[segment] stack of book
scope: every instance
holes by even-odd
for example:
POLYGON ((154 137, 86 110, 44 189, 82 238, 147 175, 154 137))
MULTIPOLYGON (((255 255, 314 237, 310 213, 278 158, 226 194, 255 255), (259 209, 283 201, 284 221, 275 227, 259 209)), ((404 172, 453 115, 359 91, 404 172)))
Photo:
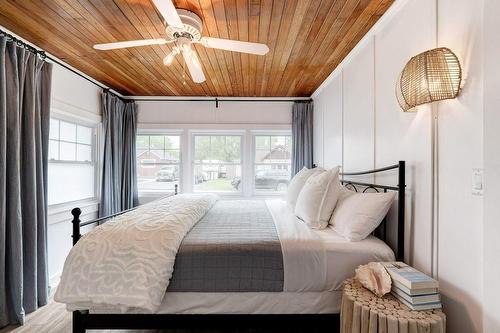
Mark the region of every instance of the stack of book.
POLYGON ((409 266, 402 262, 392 262, 388 263, 383 263, 392 279, 392 286, 391 293, 401 302, 413 310, 427 310, 441 308, 440 294, 438 288, 438 281, 409 266))

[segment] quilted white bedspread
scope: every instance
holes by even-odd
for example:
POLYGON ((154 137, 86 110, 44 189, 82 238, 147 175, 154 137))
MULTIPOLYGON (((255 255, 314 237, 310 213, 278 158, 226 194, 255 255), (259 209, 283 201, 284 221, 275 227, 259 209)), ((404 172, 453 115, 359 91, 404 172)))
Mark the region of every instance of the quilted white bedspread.
POLYGON ((161 304, 171 277, 177 251, 184 237, 189 231, 205 214, 217 200, 217 196, 209 194, 182 194, 157 201, 141 206, 134 210, 119 216, 96 228, 80 239, 70 252, 65 262, 61 280, 54 298, 58 302, 65 303, 70 307, 78 306, 93 307, 111 306, 125 311, 131 307, 140 311, 152 313, 156 312, 161 304))

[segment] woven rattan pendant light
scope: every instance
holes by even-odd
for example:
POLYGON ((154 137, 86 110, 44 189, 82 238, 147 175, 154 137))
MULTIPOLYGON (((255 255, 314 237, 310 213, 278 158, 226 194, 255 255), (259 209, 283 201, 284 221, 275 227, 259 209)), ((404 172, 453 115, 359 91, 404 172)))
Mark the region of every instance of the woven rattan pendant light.
POLYGON ((460 64, 456 55, 449 48, 436 48, 422 53, 415 56, 410 59, 402 71, 396 83, 396 92, 398 103, 404 111, 416 111, 415 107, 422 104, 447 99, 455 98, 459 93, 462 74, 460 64))

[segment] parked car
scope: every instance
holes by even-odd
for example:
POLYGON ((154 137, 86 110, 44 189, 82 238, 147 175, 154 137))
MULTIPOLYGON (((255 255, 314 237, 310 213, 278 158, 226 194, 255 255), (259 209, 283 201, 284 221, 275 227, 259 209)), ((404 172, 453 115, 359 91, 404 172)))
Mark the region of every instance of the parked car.
POLYGON ((156 177, 156 181, 159 182, 174 181, 178 180, 178 167, 174 165, 167 165, 169 166, 164 166, 157 172, 156 177))
MULTIPOLYGON (((261 170, 256 173, 255 178, 255 188, 262 190, 275 190, 281 192, 283 192, 287 190, 291 175, 289 170, 275 170, 269 169, 271 170, 261 170)), ((232 186, 238 190, 241 183, 241 177, 234 177, 231 182, 232 186)))
POLYGON ((282 192, 287 190, 291 175, 290 171, 280 169, 276 170, 271 169, 267 170, 261 170, 256 173, 255 178, 255 189, 274 190, 282 192))

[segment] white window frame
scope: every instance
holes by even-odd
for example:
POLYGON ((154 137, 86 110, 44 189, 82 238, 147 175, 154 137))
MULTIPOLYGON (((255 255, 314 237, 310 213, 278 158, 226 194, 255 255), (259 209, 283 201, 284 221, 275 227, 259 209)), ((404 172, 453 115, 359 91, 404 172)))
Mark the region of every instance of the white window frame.
POLYGON ((268 130, 264 131, 258 130, 252 130, 251 133, 252 142, 251 149, 251 195, 255 197, 278 197, 283 196, 283 192, 265 191, 257 191, 255 187, 255 178, 256 174, 255 170, 256 160, 256 136, 292 136, 291 130, 268 130))
MULTIPOLYGON (((193 166, 194 158, 194 135, 238 135, 242 136, 241 147, 242 185, 240 192, 217 192, 220 197, 231 199, 256 197, 261 198, 275 198, 283 194, 275 194, 271 192, 261 193, 253 191, 254 165, 253 148, 253 134, 272 135, 291 135, 291 126, 286 124, 238 124, 216 123, 204 124, 180 123, 176 124, 154 123, 138 123, 138 134, 181 135, 181 178, 179 184, 181 192, 189 193, 193 191, 193 186, 194 170, 193 166)), ((140 197, 140 202, 146 202, 150 198, 144 198, 144 201, 140 197)))
MULTIPOLYGON (((179 136, 179 181, 178 179, 179 190, 184 189, 184 164, 185 162, 183 157, 184 155, 185 144, 184 141, 184 130, 154 129, 147 129, 139 128, 137 132, 137 136, 141 135, 156 136, 154 135, 163 136, 179 136)), ((144 199, 148 201, 151 199, 159 198, 166 195, 168 193, 164 191, 146 191, 138 191, 139 200, 144 199)), ((136 157, 136 164, 137 162, 137 155, 136 157)), ((136 149, 137 152, 137 146, 136 149)))
POLYGON ((89 165, 93 165, 94 169, 94 192, 92 197, 52 204, 48 206, 49 210, 48 215, 54 215, 76 206, 93 206, 98 205, 100 193, 99 183, 100 179, 100 154, 98 153, 100 150, 100 137, 101 127, 99 119, 89 119, 75 115, 71 115, 67 112, 53 108, 51 110, 50 118, 65 122, 92 128, 92 146, 91 150, 92 158, 92 162, 84 161, 73 161, 48 159, 48 163, 59 164, 79 165, 84 164, 89 165))
POLYGON ((59 139, 55 140, 49 137, 49 146, 51 141, 57 141, 59 145, 58 149, 59 155, 59 159, 48 159, 49 163, 57 163, 78 164, 82 164, 95 165, 97 158, 96 154, 97 148, 96 144, 97 142, 96 138, 97 130, 97 125, 88 124, 78 120, 69 120, 64 118, 67 118, 56 115, 49 118, 59 121, 59 139), (68 160, 64 160, 60 159, 60 143, 71 143, 76 145, 75 150, 75 157, 76 159, 78 149, 78 145, 84 145, 89 146, 89 144, 82 143, 78 143, 76 138, 74 142, 73 141, 61 140, 60 135, 60 121, 71 124, 76 126, 76 130, 75 134, 78 135, 78 127, 86 127, 91 129, 91 136, 92 140, 90 145, 91 149, 91 161, 68 160))
POLYGON ((195 161, 195 136, 240 136, 240 164, 227 164, 230 165, 241 165, 241 185, 239 190, 231 192, 211 191, 199 191, 195 193, 216 193, 221 196, 234 197, 239 197, 244 196, 247 190, 245 185, 246 181, 246 175, 245 171, 246 165, 246 134, 245 130, 222 130, 189 130, 189 146, 190 154, 189 152, 190 160, 189 164, 190 168, 189 173, 191 187, 191 191, 194 192, 194 172, 196 164, 195 161))

